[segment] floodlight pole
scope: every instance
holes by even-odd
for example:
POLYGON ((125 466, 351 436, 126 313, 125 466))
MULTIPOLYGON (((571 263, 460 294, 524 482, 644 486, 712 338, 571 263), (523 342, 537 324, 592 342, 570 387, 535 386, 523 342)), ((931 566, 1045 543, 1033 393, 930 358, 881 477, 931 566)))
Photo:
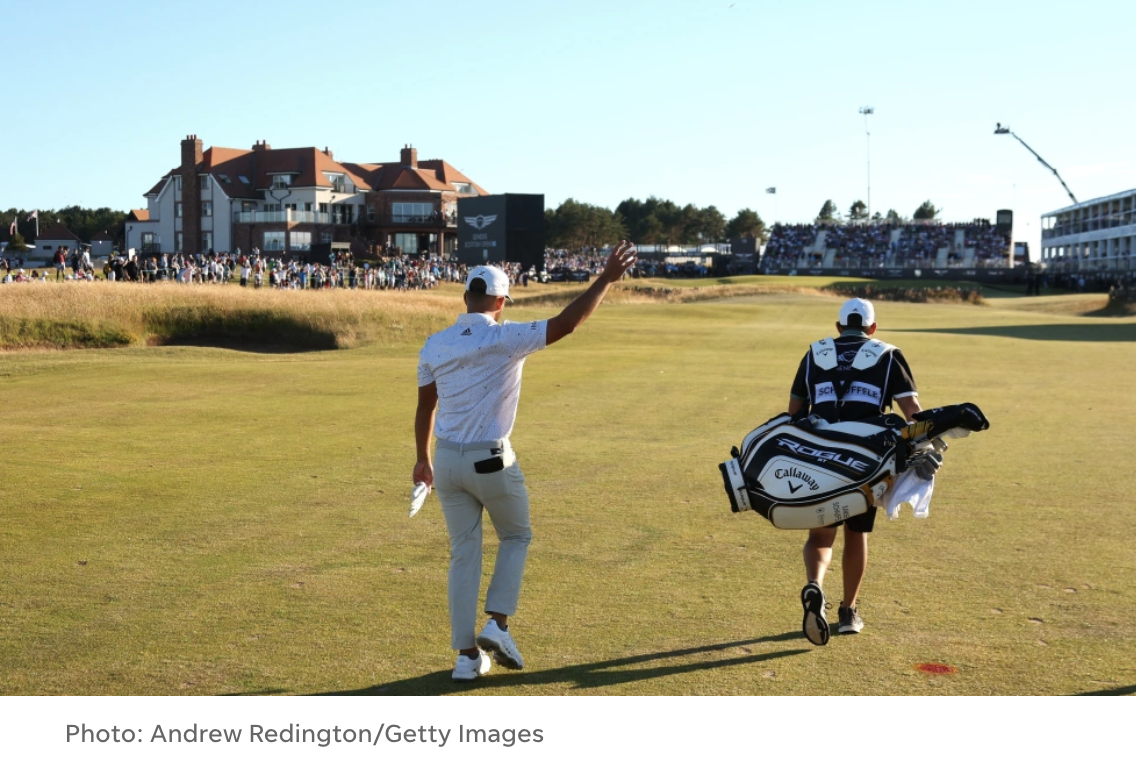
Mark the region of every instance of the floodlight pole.
POLYGON ((1039 155, 1023 140, 1012 131, 1009 126, 1002 126, 1001 123, 996 123, 995 135, 1002 135, 1009 134, 1019 141, 1042 165, 1051 171, 1057 178, 1074 204, 1078 204, 1077 200, 1056 169, 1050 165, 1039 155))
POLYGON ((864 115, 865 129, 867 148, 867 198, 866 202, 867 210, 867 220, 871 221, 870 174, 870 134, 868 122, 868 116, 874 113, 874 108, 870 106, 864 106, 859 109, 859 113, 864 115))

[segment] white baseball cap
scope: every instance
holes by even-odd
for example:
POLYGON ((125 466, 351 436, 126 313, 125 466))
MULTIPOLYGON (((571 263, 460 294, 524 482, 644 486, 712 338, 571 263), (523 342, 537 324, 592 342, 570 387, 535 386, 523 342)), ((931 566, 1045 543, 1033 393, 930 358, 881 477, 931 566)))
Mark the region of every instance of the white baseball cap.
POLYGON ((511 301, 509 294, 509 278, 503 270, 497 267, 489 265, 480 265, 471 270, 466 281, 466 290, 469 290, 474 279, 482 279, 486 286, 485 294, 497 297, 505 297, 511 301))
POLYGON ((857 298, 853 298, 845 302, 842 306, 839 313, 839 323, 846 327, 850 325, 850 318, 853 314, 861 316, 862 321, 862 327, 866 328, 875 323, 875 313, 873 304, 869 301, 857 298))

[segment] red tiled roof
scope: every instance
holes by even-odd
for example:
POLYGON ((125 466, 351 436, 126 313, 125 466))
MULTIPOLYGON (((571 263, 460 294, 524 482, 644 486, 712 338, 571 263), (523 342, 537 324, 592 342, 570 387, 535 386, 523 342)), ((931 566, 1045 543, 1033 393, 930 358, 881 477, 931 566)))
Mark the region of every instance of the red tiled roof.
POLYGON ((465 176, 443 160, 428 160, 419 162, 417 168, 412 168, 399 162, 385 163, 343 163, 348 167, 367 180, 374 190, 413 189, 445 191, 456 191, 453 183, 468 183, 481 195, 488 195, 487 191, 465 176))
MULTIPOLYGON (((338 163, 323 150, 312 147, 282 149, 246 150, 222 147, 211 147, 205 151, 197 172, 212 174, 222 192, 231 198, 264 199, 258 191, 271 188, 274 174, 293 173, 292 186, 330 188, 332 184, 324 173, 345 174, 361 191, 391 189, 415 189, 439 191, 455 191, 453 183, 469 183, 481 195, 487 195, 486 191, 443 160, 425 160, 415 168, 396 163, 338 163), (240 180, 241 176, 248 179, 248 184, 240 180)), ((167 178, 179 174, 181 168, 173 168, 146 195, 158 194, 167 178)))
POLYGON ((133 216, 133 220, 141 222, 150 220, 149 209, 130 209, 130 215, 133 216))
POLYGON ((179 172, 179 168, 174 168, 163 176, 144 196, 157 195, 162 189, 168 178, 175 175, 179 172))
POLYGON ((481 195, 486 195, 490 193, 481 187, 444 160, 425 160, 418 163, 420 169, 432 171, 441 182, 451 185, 455 183, 469 183, 481 195))

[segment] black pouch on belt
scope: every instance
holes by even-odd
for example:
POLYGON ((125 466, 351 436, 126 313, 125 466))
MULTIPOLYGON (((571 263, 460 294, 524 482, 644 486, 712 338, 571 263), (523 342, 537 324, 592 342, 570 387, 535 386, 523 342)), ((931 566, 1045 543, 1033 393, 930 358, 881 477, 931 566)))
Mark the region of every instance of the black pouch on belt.
POLYGON ((476 462, 473 465, 474 469, 477 474, 491 474, 503 470, 505 466, 503 457, 497 456, 488 459, 476 462))

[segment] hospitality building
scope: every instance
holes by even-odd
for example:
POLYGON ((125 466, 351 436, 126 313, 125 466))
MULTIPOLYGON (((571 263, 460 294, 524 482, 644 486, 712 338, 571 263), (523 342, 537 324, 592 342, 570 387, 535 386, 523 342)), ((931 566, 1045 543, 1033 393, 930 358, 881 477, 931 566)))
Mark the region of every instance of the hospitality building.
POLYGON ((322 250, 349 249, 358 256, 396 248, 404 252, 450 253, 456 245, 456 210, 458 198, 484 195, 489 193, 443 159, 419 160, 417 148, 404 145, 397 162, 352 163, 336 161, 331 150, 312 147, 277 149, 260 140, 249 150, 215 147, 204 149, 202 140, 192 134, 181 142, 181 163, 166 174, 146 193, 147 208, 132 210, 126 222, 126 246, 142 254, 172 253, 251 252, 255 247, 264 254, 308 257, 322 250))

